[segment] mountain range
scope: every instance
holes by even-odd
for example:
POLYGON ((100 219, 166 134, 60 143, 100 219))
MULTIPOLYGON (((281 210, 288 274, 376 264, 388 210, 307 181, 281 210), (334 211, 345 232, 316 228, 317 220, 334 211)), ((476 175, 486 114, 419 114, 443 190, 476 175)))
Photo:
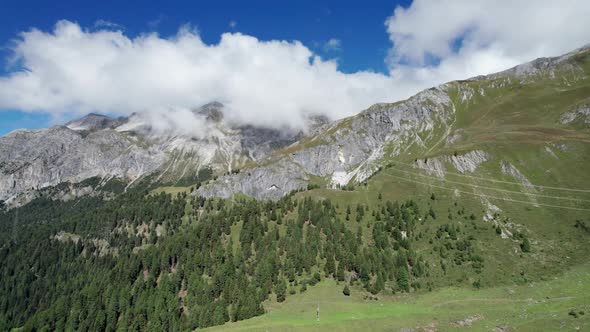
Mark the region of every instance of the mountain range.
MULTIPOLYGON (((536 172, 527 153, 518 156, 517 149, 532 151, 557 165, 563 159, 581 158, 589 152, 584 143, 589 141, 590 107, 590 48, 584 47, 559 57, 538 59, 495 74, 446 83, 421 92, 406 100, 388 104, 376 104, 354 116, 330 122, 325 116, 310 117, 307 130, 281 129, 234 125, 224 120, 222 103, 214 102, 192 110, 192 115, 204 128, 201 132, 184 133, 154 128, 144 113, 115 118, 93 113, 63 125, 39 130, 16 130, 0 138, 0 199, 18 206, 29 201, 43 189, 66 183, 71 185, 60 197, 89 194, 101 187, 82 190, 76 184, 91 178, 99 178, 102 186, 114 178, 129 187, 141 179, 160 184, 199 184, 197 195, 226 198, 241 193, 260 199, 276 200, 290 192, 314 187, 327 188, 343 188, 360 184, 391 163, 398 162, 408 167, 406 171, 423 169, 434 177, 443 178, 447 172, 486 175, 502 181, 517 181, 523 190, 534 194, 536 172)), ((555 174, 543 174, 549 183, 576 184, 575 175, 584 169, 574 168, 566 175, 556 168, 555 174)), ((527 199, 535 203, 534 195, 527 199)))

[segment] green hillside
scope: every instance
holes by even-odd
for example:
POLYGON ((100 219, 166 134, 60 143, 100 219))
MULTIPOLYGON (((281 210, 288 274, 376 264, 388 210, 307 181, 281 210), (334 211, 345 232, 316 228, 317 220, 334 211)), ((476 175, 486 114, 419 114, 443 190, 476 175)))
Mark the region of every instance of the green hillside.
POLYGON ((523 285, 513 285, 475 290, 463 288, 445 288, 419 296, 401 295, 397 296, 381 295, 378 300, 367 299, 362 290, 352 288, 350 297, 342 294, 342 286, 333 281, 324 281, 306 293, 294 295, 282 304, 267 304, 268 314, 248 320, 207 329, 207 331, 321 331, 330 330, 347 331, 370 330, 398 331, 402 330, 473 331, 515 330, 519 331, 560 330, 585 330, 590 328, 590 317, 587 313, 590 308, 589 287, 590 269, 586 263, 551 280, 523 285))

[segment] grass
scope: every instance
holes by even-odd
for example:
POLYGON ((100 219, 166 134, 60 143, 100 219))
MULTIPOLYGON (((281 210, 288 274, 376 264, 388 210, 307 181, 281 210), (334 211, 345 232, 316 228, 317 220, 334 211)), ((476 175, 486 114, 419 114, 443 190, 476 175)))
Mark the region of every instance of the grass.
POLYGON ((191 187, 173 186, 162 186, 164 187, 159 187, 154 189, 149 193, 158 195, 156 194, 164 193, 168 194, 175 195, 179 193, 190 193, 191 191, 191 187))
POLYGON ((266 315, 209 329, 206 331, 288 331, 292 330, 303 331, 355 331, 359 330, 376 331, 398 331, 402 329, 432 326, 440 331, 466 330, 473 331, 491 331, 500 326, 520 331, 545 331, 562 329, 569 330, 577 329, 584 330, 590 329, 590 263, 572 269, 552 280, 522 285, 510 285, 485 289, 445 288, 429 293, 405 295, 380 295, 378 301, 365 299, 365 292, 355 287, 351 289, 352 293, 350 297, 342 295, 343 284, 338 284, 332 280, 325 280, 310 288, 306 293, 289 296, 284 303, 269 302, 265 303, 266 315), (456 323, 469 317, 482 317, 467 328, 456 323), (572 310, 586 313, 575 318, 567 314, 572 310), (320 316, 318 321, 316 311, 319 302, 320 316))
MULTIPOLYGON (((532 184, 548 186, 587 189, 590 182, 590 132, 586 126, 560 124, 561 116, 579 104, 588 102, 590 94, 590 80, 585 78, 568 82, 543 76, 532 82, 521 84, 517 79, 502 85, 503 78, 489 80, 457 82, 449 91, 456 111, 449 132, 443 125, 420 137, 427 147, 415 144, 405 147, 401 155, 384 158, 381 164, 398 163, 375 174, 366 186, 358 185, 354 191, 325 189, 325 180, 314 178, 312 182, 324 188, 298 193, 297 197, 329 198, 337 205, 341 215, 349 204, 353 213, 346 225, 355 232, 360 227, 363 232, 363 242, 371 246, 372 223, 370 213, 359 224, 355 220, 355 208, 357 204, 367 205, 370 210, 378 209, 386 201, 413 199, 424 212, 432 207, 438 217, 417 227, 413 248, 429 262, 433 292, 407 295, 379 295, 380 301, 365 300, 364 292, 355 286, 351 297, 342 295, 343 284, 338 285, 332 280, 326 280, 309 289, 307 293, 288 296, 286 303, 266 302, 267 314, 242 322, 227 324, 214 330, 395 330, 433 326, 442 331, 460 329, 490 331, 499 326, 508 326, 516 330, 548 330, 569 329, 590 330, 589 313, 575 318, 567 314, 571 310, 590 312, 590 264, 586 254, 590 248, 589 236, 573 227, 575 220, 588 220, 590 212, 537 205, 533 203, 590 209, 590 193, 541 188, 529 189, 519 184, 519 179, 503 173, 500 166, 502 162, 513 164, 532 184), (460 238, 474 237, 478 253, 484 257, 485 263, 481 275, 471 271, 469 266, 452 266, 445 272, 438 266, 440 260, 433 237, 436 228, 447 223, 461 228, 460 238), (471 175, 481 179, 447 174, 444 180, 424 177, 427 173, 411 167, 403 167, 399 163, 410 163, 416 158, 421 159, 462 154, 476 149, 484 150, 488 158, 471 175), (522 253, 518 239, 500 237, 494 230, 495 225, 523 233, 532 241, 532 253, 522 253), (481 315, 482 319, 468 328, 455 326, 454 322, 474 315, 481 315), (502 209, 493 221, 482 221, 487 212, 486 201, 502 209), (475 93, 469 101, 461 101, 459 89, 470 89, 475 93), (445 143, 446 134, 453 135, 458 129, 462 135, 453 143, 445 143), (478 279, 484 288, 476 291, 471 284, 478 279), (517 185, 486 181, 481 178, 513 182, 517 185), (321 309, 320 321, 316 320, 316 308, 319 301, 321 309), (493 196, 499 199, 483 199, 476 194, 493 196), (558 198, 577 198, 581 201, 565 200, 558 198), (458 213, 459 209, 465 209, 465 216, 458 213), (466 218, 473 213, 477 220, 466 218), (435 200, 430 199, 431 192, 437 196, 435 200), (464 191, 458 196, 453 189, 464 191)), ((323 135, 328 137, 336 130, 348 127, 353 118, 349 118, 323 135)), ((587 54, 580 64, 586 72, 590 72, 590 58, 587 54)), ((447 171, 457 171, 450 163, 444 162, 447 171)), ((304 146, 292 146, 290 152, 304 146)))

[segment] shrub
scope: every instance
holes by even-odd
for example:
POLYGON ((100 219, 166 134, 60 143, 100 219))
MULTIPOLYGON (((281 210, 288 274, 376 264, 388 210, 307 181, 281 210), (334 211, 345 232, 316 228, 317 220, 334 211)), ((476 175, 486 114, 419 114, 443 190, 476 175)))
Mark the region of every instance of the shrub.
POLYGON ((343 294, 346 296, 350 296, 350 290, 348 286, 349 285, 345 285, 343 290, 343 294))

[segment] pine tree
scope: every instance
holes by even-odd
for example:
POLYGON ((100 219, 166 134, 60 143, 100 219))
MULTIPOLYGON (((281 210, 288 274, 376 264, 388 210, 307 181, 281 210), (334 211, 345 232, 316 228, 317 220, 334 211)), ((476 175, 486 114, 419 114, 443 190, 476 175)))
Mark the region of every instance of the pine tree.
POLYGON ((348 285, 345 285, 343 289, 343 294, 346 296, 350 296, 350 290, 348 285))
POLYGON ((530 241, 525 237, 523 240, 523 241, 520 246, 523 253, 529 253, 531 249, 530 245, 530 241))
POLYGON ((397 273, 397 284, 399 289, 403 291, 409 292, 410 288, 409 281, 409 275, 408 271, 406 267, 399 269, 397 273))
POLYGON ((281 278, 281 279, 275 287, 275 292, 277 297, 277 301, 280 302, 284 302, 286 298, 286 294, 287 288, 285 280, 281 278))
POLYGON ((336 277, 338 281, 344 281, 345 279, 345 274, 343 265, 344 265, 341 260, 338 264, 337 272, 336 273, 336 277))

